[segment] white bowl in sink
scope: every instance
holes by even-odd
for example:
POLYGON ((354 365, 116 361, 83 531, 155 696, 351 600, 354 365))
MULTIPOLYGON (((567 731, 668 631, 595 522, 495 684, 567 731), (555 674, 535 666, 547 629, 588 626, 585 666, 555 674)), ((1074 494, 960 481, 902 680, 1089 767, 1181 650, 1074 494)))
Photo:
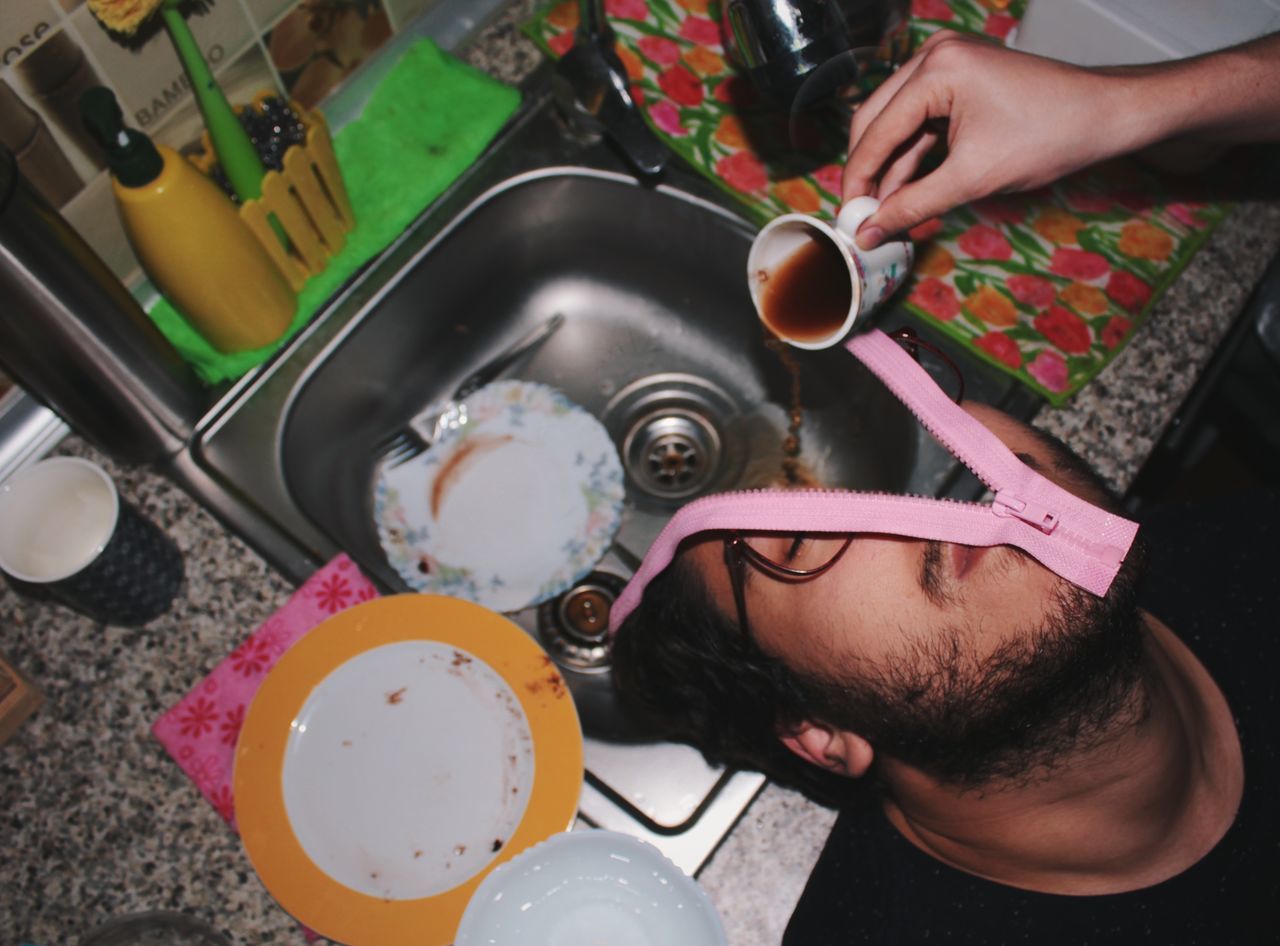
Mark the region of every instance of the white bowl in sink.
POLYGON ((464 913, 453 946, 671 946, 726 946, 727 939, 719 917, 704 890, 652 845, 625 834, 604 830, 586 830, 561 833, 532 847, 491 873, 478 887, 464 913))

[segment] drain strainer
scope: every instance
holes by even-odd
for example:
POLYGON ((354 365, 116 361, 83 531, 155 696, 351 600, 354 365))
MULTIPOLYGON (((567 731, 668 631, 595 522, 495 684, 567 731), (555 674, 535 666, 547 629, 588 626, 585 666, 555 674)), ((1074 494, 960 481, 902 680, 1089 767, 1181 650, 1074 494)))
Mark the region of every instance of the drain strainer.
POLYGON ((616 442, 620 442, 622 458, 632 489, 649 497, 665 500, 680 500, 701 493, 723 478, 726 467, 724 431, 736 414, 734 402, 716 386, 692 375, 659 374, 634 382, 613 398, 605 413, 605 422, 616 442))
POLYGON ((720 435, 705 417, 679 407, 670 407, 643 418, 628 434, 624 444, 624 457, 627 468, 640 487, 655 497, 683 498, 701 491, 709 482, 716 471, 720 455, 720 435))

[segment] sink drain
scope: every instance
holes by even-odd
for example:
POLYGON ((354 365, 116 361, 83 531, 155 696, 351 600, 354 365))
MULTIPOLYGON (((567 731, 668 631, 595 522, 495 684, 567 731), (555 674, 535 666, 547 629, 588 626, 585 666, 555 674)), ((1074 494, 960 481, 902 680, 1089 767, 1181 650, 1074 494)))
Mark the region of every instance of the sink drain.
POLYGON ((722 432, 736 414, 735 405, 727 394, 711 383, 690 375, 660 374, 634 382, 616 395, 604 413, 606 425, 621 447, 621 455, 633 491, 661 500, 680 500, 701 493, 723 478, 727 459, 722 432))
POLYGON ((642 419, 629 433, 624 444, 624 452, 628 469, 639 486, 651 495, 672 498, 681 498, 695 494, 704 488, 715 473, 720 454, 720 438, 714 427, 704 418, 681 408, 669 408, 642 419))
POLYGON ((539 606, 537 622, 538 636, 544 647, 559 664, 578 670, 599 671, 609 668, 608 622, 610 607, 625 585, 625 581, 616 575, 598 571, 592 572, 563 594, 539 606))

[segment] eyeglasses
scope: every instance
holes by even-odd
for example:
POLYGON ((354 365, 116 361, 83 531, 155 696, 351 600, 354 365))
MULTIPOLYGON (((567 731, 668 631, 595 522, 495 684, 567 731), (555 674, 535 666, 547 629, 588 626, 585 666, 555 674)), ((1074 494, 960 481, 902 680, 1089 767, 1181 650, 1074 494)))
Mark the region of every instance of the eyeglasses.
MULTIPOLYGON (((789 582, 809 581, 827 572, 839 561, 852 543, 853 535, 845 536, 835 553, 813 564, 800 562, 804 567, 796 567, 797 557, 808 537, 804 535, 794 536, 788 554, 788 564, 778 562, 760 552, 749 543, 741 532, 734 532, 724 538, 724 558, 733 592, 739 629, 744 636, 750 638, 745 589, 745 576, 748 563, 772 578, 789 582)), ((914 329, 905 327, 887 334, 919 362, 919 348, 925 348, 942 361, 952 372, 955 390, 952 396, 956 403, 963 401, 964 379, 959 368, 945 352, 918 336, 914 329)))
POLYGON ((835 553, 813 565, 795 568, 794 557, 807 539, 804 535, 794 537, 790 549, 789 564, 780 563, 760 552, 750 544, 742 533, 731 533, 724 538, 724 558, 733 591, 739 629, 744 637, 751 638, 747 613, 745 587, 745 574, 748 563, 775 579, 791 582, 800 582, 812 580, 830 570, 846 552, 853 540, 853 535, 846 535, 835 553))

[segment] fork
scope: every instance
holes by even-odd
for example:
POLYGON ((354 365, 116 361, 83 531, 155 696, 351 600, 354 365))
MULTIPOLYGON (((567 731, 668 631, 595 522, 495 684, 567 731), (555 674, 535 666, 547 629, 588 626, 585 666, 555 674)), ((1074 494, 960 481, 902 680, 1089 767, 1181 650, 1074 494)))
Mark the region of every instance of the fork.
POLYGON ((564 314, 556 313, 507 349, 472 373, 462 382, 447 401, 432 406, 416 416, 412 420, 381 443, 377 450, 382 466, 389 469, 399 466, 422 454, 446 431, 462 426, 466 421, 465 400, 477 391, 494 380, 524 355, 541 344, 564 323, 564 314), (434 419, 430 425, 431 433, 429 437, 422 432, 426 425, 424 420, 434 413, 434 419))

